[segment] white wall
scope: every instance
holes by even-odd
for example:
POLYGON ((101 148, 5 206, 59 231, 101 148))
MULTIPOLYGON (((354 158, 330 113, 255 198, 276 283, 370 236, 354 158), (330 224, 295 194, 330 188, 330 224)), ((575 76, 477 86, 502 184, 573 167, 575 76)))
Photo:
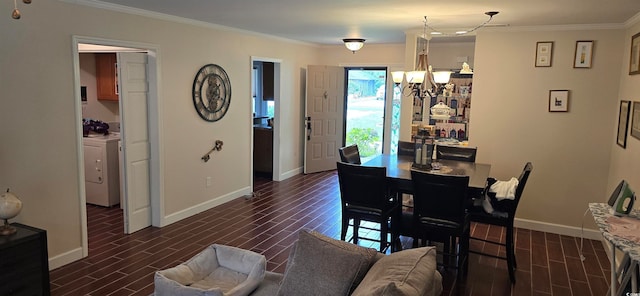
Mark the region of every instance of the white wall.
MULTIPOLYGON (((610 172, 608 180, 606 193, 610 194, 618 183, 623 179, 627 180, 632 188, 638 192, 640 189, 640 157, 640 140, 631 136, 628 131, 626 148, 619 147, 615 141, 617 132, 618 112, 619 100, 640 101, 640 75, 629 75, 629 67, 631 40, 632 36, 640 32, 640 21, 637 17, 634 25, 625 31, 624 35, 623 54, 618 56, 621 60, 621 66, 619 72, 620 80, 619 91, 615 99, 616 105, 616 115, 610 119, 611 123, 611 129, 609 133, 614 138, 610 140, 611 146, 611 151, 610 172)), ((629 130, 631 129, 632 115, 631 111, 629 121, 629 130)), ((638 208, 638 203, 636 203, 636 208, 638 208)))
POLYGON ((74 90, 72 40, 73 35, 150 44, 158 49, 161 168, 162 191, 165 198, 163 215, 170 218, 183 213, 205 210, 219 199, 249 188, 252 177, 250 169, 251 150, 250 57, 256 56, 282 59, 281 111, 280 116, 282 131, 282 167, 284 172, 301 167, 301 84, 306 64, 318 64, 318 48, 310 45, 239 32, 154 19, 57 1, 41 1, 33 4, 24 11, 22 19, 0 18, 0 36, 4 37, 0 51, 0 88, 2 92, 0 103, 0 133, 4 139, 0 143, 0 188, 10 188, 22 199, 24 206, 21 214, 13 220, 47 230, 50 258, 65 257, 81 248, 81 199, 78 162, 79 127, 74 110, 80 90, 74 90), (230 78, 233 91, 229 112, 222 120, 212 123, 202 121, 194 110, 191 95, 193 79, 199 68, 208 63, 218 64, 226 70, 230 78), (200 157, 211 148, 216 138, 224 141, 224 150, 214 153, 208 163, 201 162, 200 157), (205 179, 212 176, 213 186, 205 187, 205 179))
MULTIPOLYGON (((606 200, 610 158, 614 140, 614 124, 617 117, 618 98, 617 91, 621 62, 620 55, 624 52, 625 36, 623 29, 591 30, 497 32, 482 32, 477 35, 476 43, 471 125, 470 145, 479 147, 478 161, 492 163, 491 175, 503 179, 519 175, 526 161, 531 161, 534 168, 519 206, 517 218, 579 228, 589 202, 601 202, 606 200), (593 66, 589 69, 573 69, 573 61, 576 40, 594 40, 593 66), (570 89, 569 113, 548 113, 549 90, 570 89), (554 41, 552 67, 534 68, 536 41, 554 41)), ((588 215, 585 219, 589 228, 596 228, 588 215)))

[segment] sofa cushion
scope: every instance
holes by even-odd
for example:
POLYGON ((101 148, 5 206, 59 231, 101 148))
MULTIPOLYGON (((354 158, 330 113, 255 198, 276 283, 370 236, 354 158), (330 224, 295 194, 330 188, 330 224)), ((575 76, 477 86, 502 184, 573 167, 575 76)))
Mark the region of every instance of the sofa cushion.
POLYGON ((361 247, 353 244, 329 238, 314 231, 301 230, 296 244, 292 249, 291 254, 278 295, 292 296, 297 295, 348 295, 360 282, 368 271, 377 252, 375 249, 361 247))
POLYGON ((439 295, 442 289, 441 278, 436 269, 436 251, 434 247, 423 247, 396 252, 382 258, 373 265, 360 284, 351 295, 355 296, 366 295, 439 295))

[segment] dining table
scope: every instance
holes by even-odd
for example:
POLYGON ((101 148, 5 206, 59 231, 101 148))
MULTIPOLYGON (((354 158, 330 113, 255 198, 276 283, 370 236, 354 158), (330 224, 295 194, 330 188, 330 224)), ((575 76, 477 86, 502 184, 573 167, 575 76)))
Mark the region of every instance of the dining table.
POLYGON ((362 166, 382 167, 386 167, 387 171, 387 178, 398 191, 405 193, 411 193, 413 189, 411 178, 411 170, 416 170, 436 174, 469 176, 469 188, 470 192, 482 192, 485 188, 491 167, 491 165, 482 163, 451 160, 433 160, 439 164, 438 169, 433 169, 432 166, 413 167, 414 157, 408 155, 386 154, 381 154, 363 163, 362 166))

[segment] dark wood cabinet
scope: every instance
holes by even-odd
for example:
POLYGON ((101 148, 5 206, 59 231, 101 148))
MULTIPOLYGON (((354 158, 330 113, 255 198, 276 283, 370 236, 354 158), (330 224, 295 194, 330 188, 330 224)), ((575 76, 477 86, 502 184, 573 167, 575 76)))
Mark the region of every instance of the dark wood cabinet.
POLYGON ((274 101, 274 62, 263 62, 262 76, 263 80, 262 83, 263 91, 262 89, 263 100, 268 101, 274 101))
POLYGON ((50 295, 47 243, 46 231, 17 223, 10 224, 17 229, 17 233, 7 236, 0 236, 0 295, 50 295))
POLYGON ((119 99, 117 77, 117 58, 115 53, 97 53, 95 56, 96 68, 97 96, 97 100, 118 101, 119 99))
POLYGON ((253 152, 254 160, 254 172, 265 173, 271 174, 273 171, 273 129, 269 127, 255 126, 254 129, 254 148, 253 152))

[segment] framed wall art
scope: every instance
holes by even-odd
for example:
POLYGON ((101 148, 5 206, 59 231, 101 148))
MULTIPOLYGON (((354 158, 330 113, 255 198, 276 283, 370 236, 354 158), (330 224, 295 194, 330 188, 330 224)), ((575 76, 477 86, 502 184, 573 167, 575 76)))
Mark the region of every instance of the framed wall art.
POLYGON ((621 100, 620 103, 619 114, 619 118, 617 134, 617 144, 623 148, 626 148, 628 124, 630 105, 630 101, 621 100))
POLYGON ((537 42, 536 47, 536 54, 535 67, 551 67, 552 63, 553 41, 545 41, 541 42, 537 42))
POLYGON ((632 38, 631 43, 630 58, 629 71, 629 75, 640 74, 640 33, 636 33, 632 38))
POLYGON ((549 95, 549 112, 568 112, 569 98, 569 90, 550 90, 549 95))
POLYGON ((633 102, 632 111, 631 134, 634 138, 640 139, 640 102, 636 101, 633 102))
POLYGON ((575 55, 574 62, 574 68, 591 68, 592 61, 593 43, 592 39, 587 41, 576 41, 575 55))

